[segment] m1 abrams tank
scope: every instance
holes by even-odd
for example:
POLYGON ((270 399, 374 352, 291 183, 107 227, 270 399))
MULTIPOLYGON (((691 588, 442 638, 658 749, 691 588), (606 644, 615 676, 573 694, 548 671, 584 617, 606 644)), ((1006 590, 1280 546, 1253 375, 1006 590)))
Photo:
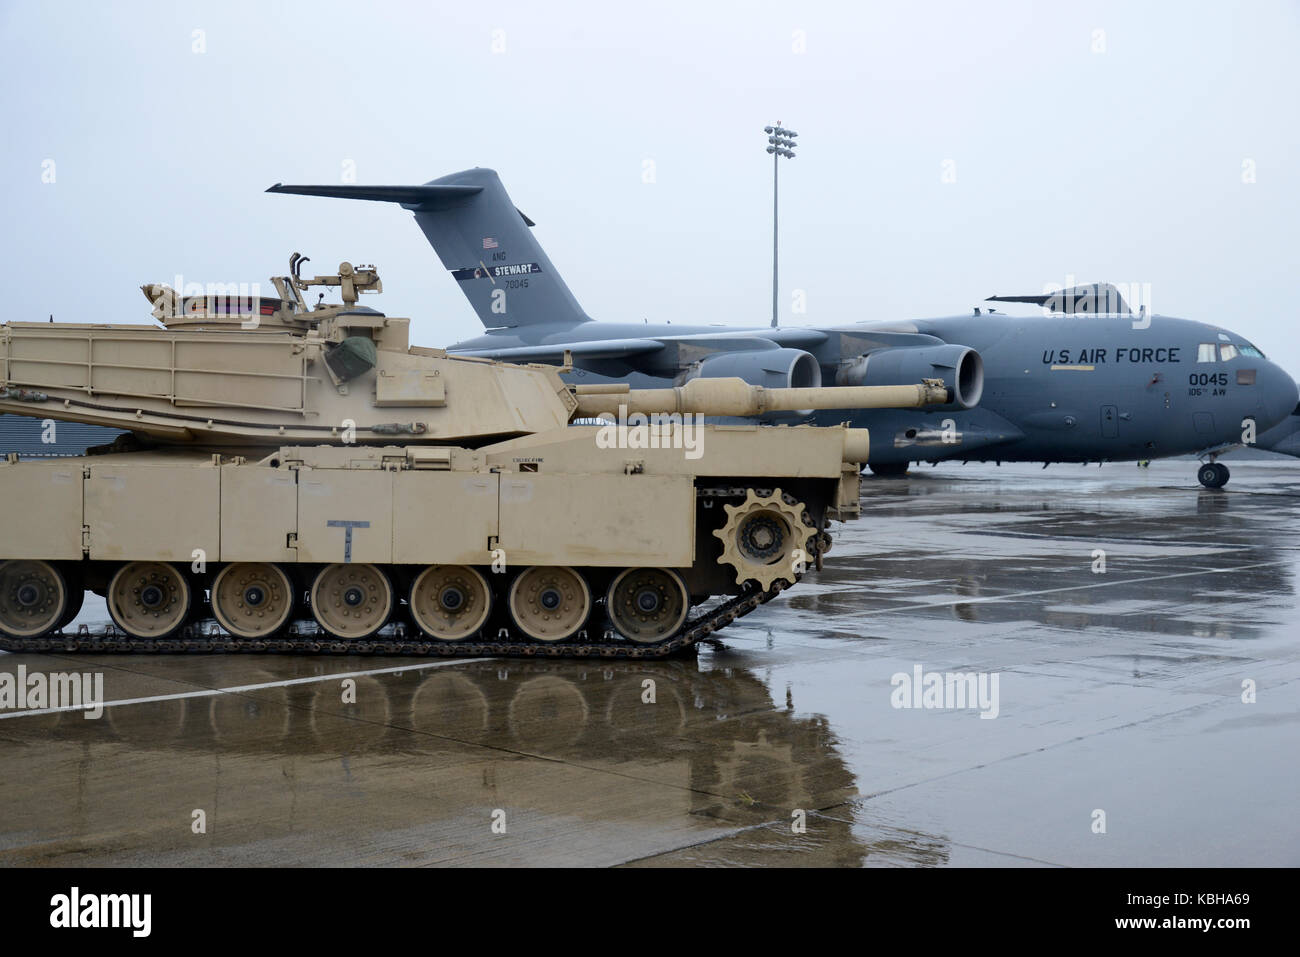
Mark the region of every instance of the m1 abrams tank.
POLYGON ((278 296, 182 296, 164 285, 143 286, 160 326, 12 322, 0 326, 0 411, 129 429, 131 433, 82 457, 0 462, 0 648, 11 651, 314 652, 654 657, 682 649, 766 601, 821 561, 829 545, 827 522, 857 517, 859 468, 869 448, 865 429, 704 425, 702 416, 754 416, 781 410, 918 406, 948 401, 942 385, 765 390, 736 379, 696 379, 679 388, 569 387, 556 367, 512 365, 408 345, 408 322, 357 305, 358 294, 382 288, 375 268, 341 264, 336 274, 303 279, 297 253, 286 276, 272 279, 278 296), (87 590, 104 597, 113 625, 65 633, 87 590), (308 306, 302 293, 316 285, 340 288, 342 304, 308 306))

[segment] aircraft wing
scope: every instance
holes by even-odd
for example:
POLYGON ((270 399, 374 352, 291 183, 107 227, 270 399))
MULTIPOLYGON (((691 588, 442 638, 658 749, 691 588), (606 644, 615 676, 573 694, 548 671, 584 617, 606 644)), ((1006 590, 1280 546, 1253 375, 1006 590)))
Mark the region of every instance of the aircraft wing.
POLYGON ((665 341, 707 342, 715 339, 721 347, 738 339, 751 340, 765 340, 779 347, 802 349, 824 357, 824 361, 855 356, 872 349, 938 345, 945 343, 942 339, 919 331, 912 323, 866 322, 848 326, 817 328, 792 327, 757 330, 753 329, 723 330, 700 335, 666 337, 665 341))
POLYGON ((622 339, 563 342, 537 345, 467 350, 451 350, 454 355, 474 357, 485 357, 515 362, 529 362, 562 361, 566 351, 572 354, 575 359, 624 359, 656 352, 664 349, 664 342, 653 338, 622 339))
MULTIPOLYGON (((788 343, 766 333, 750 329, 744 330, 713 332, 678 335, 667 335, 655 337, 666 347, 673 346, 692 349, 701 355, 719 352, 767 350, 786 346, 788 343)), ((824 341, 825 336, 821 335, 817 342, 824 341)))
POLYGON ((679 336, 670 336, 665 338, 676 341, 705 342, 716 340, 721 345, 725 345, 738 339, 762 341, 782 347, 807 349, 811 350, 827 342, 830 334, 822 330, 809 328, 785 328, 765 329, 743 328, 732 330, 720 328, 716 331, 679 336))
POLYGON ((1293 456, 1300 457, 1300 406, 1294 413, 1282 422, 1259 435, 1255 444, 1257 448, 1293 456))
POLYGON ((507 361, 561 363, 567 350, 578 365, 603 374, 622 375, 631 372, 671 378, 694 364, 724 353, 746 353, 753 357, 748 365, 766 368, 758 353, 781 351, 788 357, 797 352, 807 353, 825 368, 833 368, 841 362, 875 350, 943 345, 942 339, 895 324, 863 324, 835 329, 806 328, 713 330, 675 335, 660 334, 633 338, 563 340, 526 345, 483 346, 481 339, 474 348, 448 350, 454 354, 507 361))
POLYGON ((523 362, 561 362, 567 350, 577 362, 612 360, 625 362, 634 369, 656 375, 669 375, 691 363, 717 353, 728 352, 750 352, 778 349, 782 346, 764 335, 756 335, 751 331, 719 334, 710 333, 669 336, 562 341, 524 346, 508 346, 461 350, 451 349, 451 354, 523 362))

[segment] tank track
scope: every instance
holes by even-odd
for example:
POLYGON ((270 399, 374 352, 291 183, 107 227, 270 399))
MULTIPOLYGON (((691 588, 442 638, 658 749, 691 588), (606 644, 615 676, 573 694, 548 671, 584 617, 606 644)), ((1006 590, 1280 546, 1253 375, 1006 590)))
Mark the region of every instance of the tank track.
POLYGON ((320 654, 370 656, 406 655, 430 657, 472 657, 644 659, 663 659, 690 647, 775 597, 792 583, 779 579, 766 591, 755 590, 736 596, 687 622, 677 634, 658 643, 642 645, 627 641, 587 640, 546 643, 514 638, 469 641, 441 642, 405 637, 405 626, 398 624, 395 636, 350 642, 324 637, 324 633, 259 640, 233 639, 219 632, 214 624, 197 623, 187 626, 180 636, 163 640, 128 639, 110 625, 103 635, 92 634, 87 626, 72 634, 58 632, 37 638, 17 639, 0 636, 0 650, 12 653, 39 652, 105 654, 214 654, 237 653, 315 655, 320 654))

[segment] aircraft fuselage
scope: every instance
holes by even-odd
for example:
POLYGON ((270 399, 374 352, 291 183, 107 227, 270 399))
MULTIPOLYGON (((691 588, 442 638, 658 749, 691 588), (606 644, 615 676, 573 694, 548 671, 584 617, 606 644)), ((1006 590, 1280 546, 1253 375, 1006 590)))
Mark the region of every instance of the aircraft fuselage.
MULTIPOLYGON (((985 387, 979 407, 970 410, 942 412, 884 410, 853 417, 853 424, 872 428, 872 460, 875 465, 948 459, 1065 462, 1141 460, 1203 451, 1248 440, 1286 418, 1294 407, 1295 385, 1284 371, 1260 355, 1242 337, 1206 323, 1160 316, 1148 320, 1127 316, 1066 316, 1025 319, 994 315, 915 321, 916 331, 975 348, 984 359, 985 387)), ((816 421, 839 421, 833 413, 823 413, 816 421)))
MULTIPOLYGON (((845 421, 872 430, 872 465, 944 460, 1078 462, 1139 460, 1203 452, 1248 440, 1251 419, 1256 435, 1284 420, 1296 406, 1296 388, 1290 377, 1237 334, 1209 324, 1179 318, 1083 315, 1027 317, 996 314, 833 327, 836 333, 869 335, 883 331, 919 333, 976 349, 984 360, 985 386, 979 406, 968 411, 875 410, 819 412, 810 420, 824 425, 845 421)), ((662 324, 587 322, 495 331, 451 346, 451 352, 478 352, 561 343, 628 341, 661 336, 772 334, 772 330, 662 324)), ((578 383, 615 379, 641 386, 662 385, 677 374, 683 355, 638 354, 634 363, 616 358, 583 358, 568 379, 578 383)), ((822 365, 824 383, 831 384, 842 356, 815 342, 820 330, 807 329, 809 342, 787 342, 812 353, 822 365)), ((798 337, 800 330, 784 329, 783 337, 798 337)))

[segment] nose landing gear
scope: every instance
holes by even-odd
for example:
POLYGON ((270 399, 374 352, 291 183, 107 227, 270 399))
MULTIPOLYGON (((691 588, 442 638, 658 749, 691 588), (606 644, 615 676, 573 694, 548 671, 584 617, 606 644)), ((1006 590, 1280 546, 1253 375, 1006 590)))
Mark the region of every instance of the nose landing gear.
POLYGON ((1220 488, 1228 482, 1230 475, 1229 469, 1225 465, 1215 462, 1210 462, 1200 466, 1197 475, 1199 481, 1205 488, 1220 488))

